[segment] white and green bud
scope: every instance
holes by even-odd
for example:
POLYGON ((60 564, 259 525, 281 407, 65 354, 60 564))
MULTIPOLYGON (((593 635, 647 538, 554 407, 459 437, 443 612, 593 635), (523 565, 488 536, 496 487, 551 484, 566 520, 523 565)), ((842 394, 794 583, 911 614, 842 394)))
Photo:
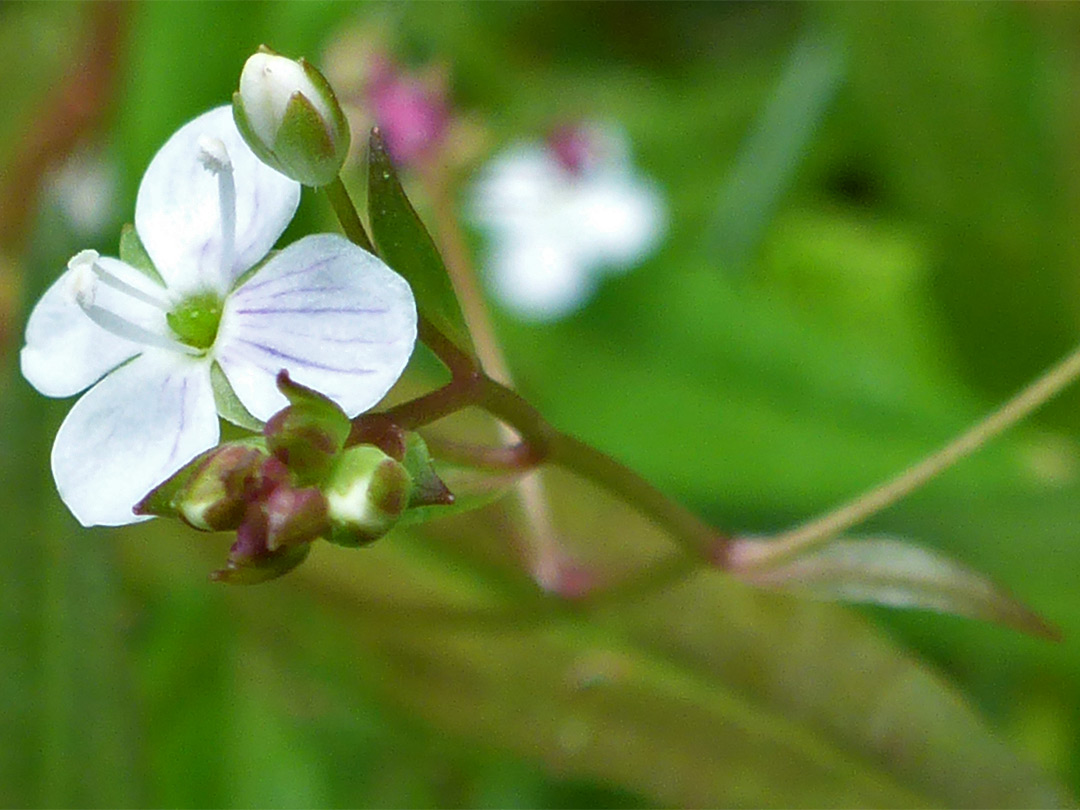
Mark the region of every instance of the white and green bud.
POLYGON ((347 546, 359 546, 376 540, 392 528, 408 505, 413 483, 404 466, 373 445, 358 445, 344 451, 340 456, 323 489, 328 508, 328 515, 332 529, 330 538, 333 542, 347 546))
POLYGON ((248 494, 261 478, 264 463, 269 457, 266 451, 247 443, 235 442, 213 448, 195 459, 148 494, 134 509, 136 514, 179 518, 192 527, 204 531, 216 531, 235 530, 242 522, 247 506, 248 494))
POLYGON ((303 59, 291 60, 262 46, 245 64, 241 74, 238 91, 233 95, 233 111, 237 127, 252 150, 260 159, 283 174, 305 185, 316 187, 328 184, 337 177, 348 153, 350 137, 347 120, 328 82, 318 70, 303 59))

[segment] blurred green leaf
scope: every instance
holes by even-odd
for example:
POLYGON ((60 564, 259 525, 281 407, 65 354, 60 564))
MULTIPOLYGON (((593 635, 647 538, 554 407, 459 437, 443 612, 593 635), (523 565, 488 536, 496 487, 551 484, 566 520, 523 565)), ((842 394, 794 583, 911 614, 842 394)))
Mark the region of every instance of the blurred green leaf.
POLYGON ((439 563, 401 533, 353 559, 316 560, 302 571, 343 610, 356 636, 356 655, 368 662, 385 693, 442 730, 539 758, 561 774, 626 786, 664 805, 837 806, 1043 806, 1068 804, 1066 795, 1002 745, 950 689, 856 618, 835 607, 761 593, 708 572, 658 594, 593 610, 563 609, 537 597, 506 602, 503 587, 455 553, 453 564, 439 563), (353 602, 356 587, 369 594, 394 594, 383 606, 353 602))
POLYGON ((781 78, 742 146, 729 175, 722 188, 711 240, 715 247, 720 269, 744 272, 774 214, 778 201, 788 189, 834 95, 843 77, 845 63, 843 45, 836 35, 812 29, 802 35, 793 47, 781 78))
MULTIPOLYGON (((836 539, 819 548, 779 564, 754 567, 738 574, 740 579, 756 586, 788 592, 804 597, 829 601, 882 604, 893 607, 925 609, 993 622, 1051 640, 1061 641, 1061 632, 997 585, 981 575, 937 553, 907 542, 888 538, 836 539)), ((754 555, 756 546, 768 545, 769 540, 739 540, 747 553, 754 555)))
POLYGON ((420 314, 428 319, 460 348, 472 353, 472 343, 458 301, 442 258, 426 229, 405 194, 383 140, 377 129, 372 129, 368 150, 368 211, 373 239, 381 256, 389 266, 404 277, 412 287, 420 314))

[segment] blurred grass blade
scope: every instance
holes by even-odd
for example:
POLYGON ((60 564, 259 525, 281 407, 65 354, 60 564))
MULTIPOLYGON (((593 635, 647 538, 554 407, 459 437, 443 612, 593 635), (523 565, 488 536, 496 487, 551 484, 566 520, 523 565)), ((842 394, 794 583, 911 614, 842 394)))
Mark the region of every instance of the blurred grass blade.
MULTIPOLYGON (((1060 631, 987 578, 930 550, 895 539, 870 538, 866 539, 838 539, 803 556, 766 570, 757 570, 737 575, 745 581, 756 586, 782 590, 818 600, 886 605, 891 607, 924 609, 997 623, 1029 634, 1056 641, 1062 640, 1060 631)), ((768 541, 746 540, 750 544, 768 541)))
POLYGON ((812 29, 796 42, 780 80, 741 148, 733 168, 721 191, 720 202, 713 223, 712 241, 719 252, 721 266, 726 270, 740 272, 753 257, 778 202, 791 184, 802 157, 844 75, 845 59, 839 38, 826 36, 812 29))
POLYGON ((460 348, 472 354, 472 342, 446 268, 433 241, 404 192, 381 134, 376 127, 371 133, 368 155, 368 210, 373 240, 381 257, 408 281, 413 290, 420 314, 428 319, 460 348))

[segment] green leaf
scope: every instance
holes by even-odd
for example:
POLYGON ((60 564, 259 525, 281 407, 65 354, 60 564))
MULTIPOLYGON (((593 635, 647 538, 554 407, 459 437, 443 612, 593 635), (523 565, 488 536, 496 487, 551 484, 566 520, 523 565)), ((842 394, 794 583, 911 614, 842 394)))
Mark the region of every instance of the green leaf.
POLYGON ((262 422, 252 415, 240 401, 233 390, 219 364, 215 361, 211 367, 211 379, 215 402, 219 414, 228 421, 242 428, 256 432, 261 432, 264 426, 262 422))
POLYGON ((405 194, 381 134, 376 127, 371 133, 368 156, 368 210, 373 239, 380 255, 390 267, 403 276, 412 287, 420 314, 428 319, 460 348, 472 353, 472 342, 445 265, 432 239, 405 194))
POLYGON ((119 246, 119 258, 132 267, 140 271, 159 284, 164 287, 165 283, 155 267, 132 223, 127 223, 122 228, 119 246))
MULTIPOLYGON (((989 579, 928 549, 894 539, 870 538, 866 539, 838 539, 797 558, 763 570, 757 569, 737 574, 739 578, 755 586, 784 591, 819 600, 884 605, 894 607, 932 610, 996 623, 1043 638, 1061 641, 1061 632, 989 579)), ((747 546, 762 545, 769 541, 742 540, 747 546)))
POLYGON ((721 264, 727 270, 744 270, 754 255, 781 199, 791 186, 801 162, 843 78, 845 63, 844 54, 838 38, 825 36, 815 30, 803 36, 794 46, 783 74, 745 141, 722 189, 720 203, 715 216, 714 244, 721 264))

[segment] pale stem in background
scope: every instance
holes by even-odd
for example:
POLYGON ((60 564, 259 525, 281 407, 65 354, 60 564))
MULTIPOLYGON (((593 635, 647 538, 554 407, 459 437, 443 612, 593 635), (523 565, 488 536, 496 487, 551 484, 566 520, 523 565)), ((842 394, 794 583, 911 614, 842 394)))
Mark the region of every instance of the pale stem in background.
MULTIPOLYGON (((478 356, 484 370, 500 383, 513 387, 513 382, 509 368, 497 340, 453 207, 449 174, 432 161, 425 161, 419 168, 432 203, 436 235, 440 242, 448 273, 463 310, 463 315, 474 340, 478 356)), ((559 590, 566 556, 557 542, 543 483, 541 470, 536 470, 518 480, 515 490, 526 519, 521 544, 533 577, 547 591, 559 590)), ((521 438, 512 428, 499 421, 498 432, 503 442, 518 442, 521 438)))
POLYGON ((907 496, 1029 415, 1064 389, 1080 375, 1080 346, 1069 355, 996 410, 940 449, 888 481, 829 513, 782 533, 767 541, 737 542, 730 548, 728 561, 731 567, 745 570, 762 565, 773 565, 803 552, 851 528, 907 496))

